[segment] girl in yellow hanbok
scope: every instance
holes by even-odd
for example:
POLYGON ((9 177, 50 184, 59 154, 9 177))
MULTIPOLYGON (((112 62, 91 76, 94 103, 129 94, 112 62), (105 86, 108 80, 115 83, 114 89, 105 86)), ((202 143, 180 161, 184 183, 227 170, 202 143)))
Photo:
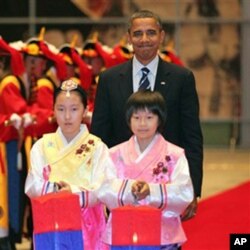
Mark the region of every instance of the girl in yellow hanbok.
POLYGON ((115 169, 111 160, 107 146, 97 137, 89 133, 86 125, 82 124, 83 117, 87 111, 87 97, 86 93, 78 84, 71 80, 66 80, 60 87, 55 90, 54 97, 54 113, 59 126, 55 133, 46 134, 34 144, 31 150, 31 166, 26 181, 25 188, 25 192, 30 198, 44 195, 48 193, 68 190, 79 195, 82 215, 82 227, 84 238, 84 250, 101 250, 106 248, 100 241, 105 224, 104 206, 99 202, 95 193, 101 186, 103 182, 116 176, 115 169))

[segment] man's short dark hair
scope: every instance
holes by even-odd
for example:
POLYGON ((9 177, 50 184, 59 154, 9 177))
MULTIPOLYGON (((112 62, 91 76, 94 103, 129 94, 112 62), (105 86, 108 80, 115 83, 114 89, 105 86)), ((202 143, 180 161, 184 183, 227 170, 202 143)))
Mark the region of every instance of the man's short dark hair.
POLYGON ((155 19, 161 30, 162 28, 162 22, 159 16, 151 11, 147 10, 140 10, 136 12, 132 14, 132 15, 129 20, 128 25, 128 32, 130 32, 131 27, 134 20, 140 18, 151 18, 155 19))

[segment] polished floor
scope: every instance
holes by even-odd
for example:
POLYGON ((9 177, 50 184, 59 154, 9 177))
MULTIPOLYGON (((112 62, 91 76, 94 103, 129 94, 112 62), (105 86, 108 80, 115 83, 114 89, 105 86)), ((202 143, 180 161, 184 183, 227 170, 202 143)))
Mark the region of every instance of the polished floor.
MULTIPOLYGON (((203 187, 202 196, 201 200, 235 186, 250 179, 250 149, 239 149, 235 150, 231 149, 214 149, 208 148, 204 150, 204 170, 203 187)), ((28 240, 24 239, 23 243, 17 245, 17 250, 28 250, 30 245, 28 240)))
POLYGON ((203 199, 223 191, 227 189, 235 186, 245 181, 250 180, 250 149, 239 150, 225 149, 205 149, 204 156, 204 170, 202 198, 203 199))

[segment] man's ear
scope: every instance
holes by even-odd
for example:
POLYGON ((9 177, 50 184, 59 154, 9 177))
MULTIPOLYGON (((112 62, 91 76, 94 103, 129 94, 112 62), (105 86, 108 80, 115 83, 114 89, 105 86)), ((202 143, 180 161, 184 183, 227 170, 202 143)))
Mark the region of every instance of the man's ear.
POLYGON ((132 42, 131 44, 130 34, 128 30, 126 36, 126 37, 128 44, 130 44, 131 46, 132 42))
POLYGON ((161 40, 160 38, 161 42, 159 43, 163 44, 166 34, 164 30, 161 30, 161 34, 160 32, 161 40))

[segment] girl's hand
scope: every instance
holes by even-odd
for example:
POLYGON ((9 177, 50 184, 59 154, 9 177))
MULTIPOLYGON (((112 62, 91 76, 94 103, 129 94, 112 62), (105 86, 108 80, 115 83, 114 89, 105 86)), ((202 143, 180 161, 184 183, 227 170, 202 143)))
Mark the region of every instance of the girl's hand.
POLYGON ((71 189, 70 185, 67 183, 63 181, 58 182, 57 184, 59 188, 58 192, 66 191, 71 192, 72 192, 71 189))
POLYGON ((149 185, 144 181, 135 181, 132 185, 131 191, 134 196, 135 196, 138 201, 146 198, 150 193, 149 185))

